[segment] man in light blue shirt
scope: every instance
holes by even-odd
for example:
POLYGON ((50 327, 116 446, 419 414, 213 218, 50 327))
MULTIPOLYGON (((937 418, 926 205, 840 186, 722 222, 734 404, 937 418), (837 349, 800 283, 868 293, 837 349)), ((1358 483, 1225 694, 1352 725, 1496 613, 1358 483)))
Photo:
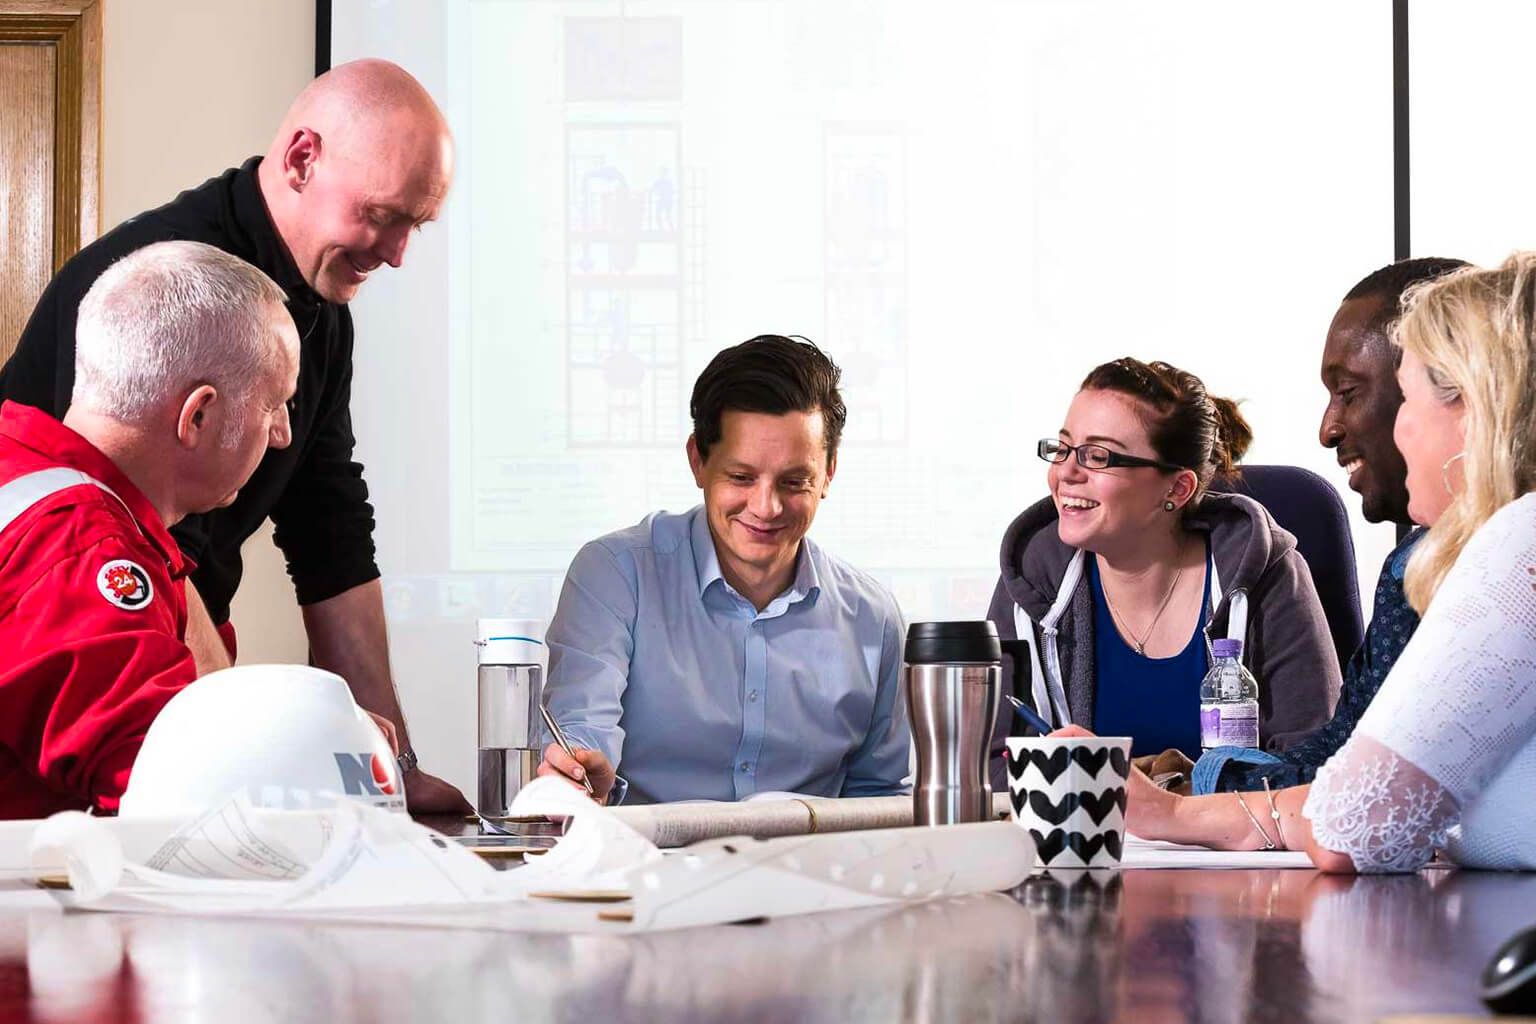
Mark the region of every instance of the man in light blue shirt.
POLYGON ((740 800, 759 792, 788 791, 829 797, 903 793, 910 738, 900 680, 904 626, 894 598, 872 578, 819 548, 805 536, 835 472, 837 446, 846 417, 835 364, 810 342, 765 334, 719 353, 697 380, 689 407, 695 424, 686 452, 705 503, 685 514, 655 513, 637 525, 586 544, 572 562, 546 639, 551 653, 546 702, 577 754, 575 760, 550 743, 539 773, 590 779, 599 799, 651 802, 697 799, 740 800))

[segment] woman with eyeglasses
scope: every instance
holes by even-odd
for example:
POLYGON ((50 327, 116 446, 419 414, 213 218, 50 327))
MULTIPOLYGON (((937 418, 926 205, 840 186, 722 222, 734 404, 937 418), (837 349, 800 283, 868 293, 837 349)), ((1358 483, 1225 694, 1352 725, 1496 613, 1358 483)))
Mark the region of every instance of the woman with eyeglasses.
MULTIPOLYGON (((1006 531, 1001 552, 1002 572, 989 611, 1003 637, 1029 640, 1031 694, 1035 707, 1054 727, 1076 724, 1100 734, 1131 736, 1136 757, 1176 748, 1193 760, 1200 755, 1198 689, 1210 663, 1210 640, 1227 638, 1243 640, 1242 661, 1260 682, 1260 745, 1273 752, 1301 739, 1326 721, 1341 683, 1336 655, 1310 575, 1290 534, 1278 527, 1263 506, 1242 495, 1207 493, 1214 477, 1232 475, 1253 434, 1232 400, 1210 397, 1199 377, 1164 363, 1123 358, 1094 368, 1074 398, 1057 437, 1039 441, 1038 456, 1047 462, 1050 496, 1023 512, 1006 531)), ((1008 727, 1001 721, 993 745, 999 754, 1008 727)))

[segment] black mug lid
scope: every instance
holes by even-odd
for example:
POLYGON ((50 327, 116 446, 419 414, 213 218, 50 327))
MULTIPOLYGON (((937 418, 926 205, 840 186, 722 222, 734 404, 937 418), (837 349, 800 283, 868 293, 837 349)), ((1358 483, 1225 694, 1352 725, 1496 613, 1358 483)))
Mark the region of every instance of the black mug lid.
POLYGON ((931 622, 912 623, 907 630, 904 659, 907 664, 974 663, 1001 663, 1002 652, 996 626, 991 620, 931 622))

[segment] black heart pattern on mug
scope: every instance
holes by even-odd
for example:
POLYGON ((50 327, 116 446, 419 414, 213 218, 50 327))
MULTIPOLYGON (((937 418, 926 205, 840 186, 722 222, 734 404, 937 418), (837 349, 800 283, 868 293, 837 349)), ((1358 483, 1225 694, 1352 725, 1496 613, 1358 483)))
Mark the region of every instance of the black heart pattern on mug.
POLYGON ((1097 794, 1086 792, 1078 795, 1077 802, 1087 813, 1096 825, 1101 825, 1112 809, 1118 806, 1123 816, 1128 802, 1127 790, 1121 786, 1097 794))
POLYGON ((1047 835, 1035 829, 1028 830, 1036 845, 1037 852, 1042 863, 1048 865, 1066 849, 1067 841, 1067 833, 1060 829, 1054 829, 1047 835))
POLYGON ((1043 791, 1036 790, 1029 793, 1028 800, 1031 811, 1035 816, 1052 825, 1060 825, 1066 821, 1076 809, 1079 804, 1079 795, 1075 793, 1067 793, 1059 803, 1053 803, 1043 791))
MULTIPOLYGON (((1123 787, 1101 793, 1087 792, 1066 794, 1057 802, 1052 802, 1045 792, 1037 790, 1028 793, 1028 805, 1034 816, 1052 825, 1061 825, 1080 807, 1086 812, 1095 825, 1101 825, 1111 810, 1118 806, 1123 814, 1127 803, 1127 794, 1123 787)), ((1015 791, 1011 796, 1015 805, 1015 815, 1023 813, 1024 795, 1015 791)))
POLYGON ((1071 759, 1084 769, 1090 776, 1096 778, 1109 757, 1110 748, 1102 747, 1096 750, 1081 746, 1071 748, 1070 753, 1071 759))
POLYGON ((1048 784, 1053 783, 1067 770, 1071 762, 1071 751, 1066 748, 1060 748, 1048 753, 1042 750, 1027 749, 1020 751, 1023 760, 1015 761, 1010 754, 1008 761, 1010 773, 1015 780, 1022 778, 1025 768, 1029 764, 1033 764, 1048 784))
POLYGON ((1130 765, 1127 754, 1117 747, 1110 748, 1110 762, 1111 766, 1120 778, 1128 778, 1130 765))
POLYGON ((1053 828, 1049 834, 1042 834, 1039 830, 1029 829, 1030 833, 1036 844, 1037 851, 1042 863, 1048 866, 1069 848, 1085 865, 1091 863, 1093 858, 1101 849, 1110 854, 1116 862, 1120 861, 1123 851, 1123 845, 1118 831, 1112 830, 1090 836, 1053 828))

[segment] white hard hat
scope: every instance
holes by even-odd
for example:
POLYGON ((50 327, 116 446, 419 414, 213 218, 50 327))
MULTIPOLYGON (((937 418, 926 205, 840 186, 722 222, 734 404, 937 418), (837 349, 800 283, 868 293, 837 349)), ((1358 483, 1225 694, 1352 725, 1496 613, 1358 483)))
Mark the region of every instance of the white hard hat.
POLYGON ((193 817, 242 792, 259 808, 300 809, 329 806, 342 796, 403 813, 406 809, 399 768, 384 736, 365 711, 356 705, 343 679, 327 671, 300 665, 251 665, 217 671, 195 681, 170 699, 148 729, 119 806, 123 817, 193 817))

